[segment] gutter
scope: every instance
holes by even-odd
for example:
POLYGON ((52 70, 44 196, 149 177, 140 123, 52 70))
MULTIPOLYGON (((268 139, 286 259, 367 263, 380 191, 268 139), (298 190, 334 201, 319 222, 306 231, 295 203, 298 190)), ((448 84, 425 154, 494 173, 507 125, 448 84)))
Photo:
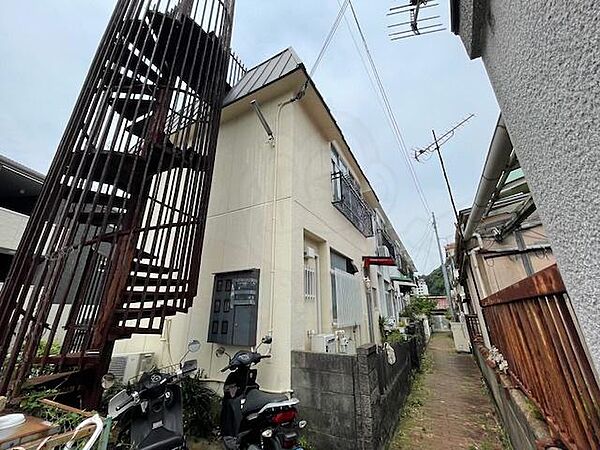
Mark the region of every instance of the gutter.
POLYGON ((504 170, 509 162, 513 147, 502 116, 500 116, 492 139, 485 164, 483 173, 479 183, 473 206, 463 233, 463 238, 466 242, 472 237, 484 214, 488 204, 492 196, 496 189, 497 184, 504 170))

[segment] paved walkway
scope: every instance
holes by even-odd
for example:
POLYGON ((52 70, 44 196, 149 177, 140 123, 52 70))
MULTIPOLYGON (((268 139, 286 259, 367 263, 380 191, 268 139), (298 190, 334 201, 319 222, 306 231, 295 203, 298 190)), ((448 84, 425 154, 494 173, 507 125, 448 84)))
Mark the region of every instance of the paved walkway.
POLYGON ((435 333, 430 341, 424 365, 425 369, 416 379, 396 435, 389 450, 429 450, 452 449, 483 450, 499 450, 504 449, 501 439, 501 430, 497 423, 494 407, 481 380, 480 372, 471 355, 459 354, 455 352, 451 334, 435 333))

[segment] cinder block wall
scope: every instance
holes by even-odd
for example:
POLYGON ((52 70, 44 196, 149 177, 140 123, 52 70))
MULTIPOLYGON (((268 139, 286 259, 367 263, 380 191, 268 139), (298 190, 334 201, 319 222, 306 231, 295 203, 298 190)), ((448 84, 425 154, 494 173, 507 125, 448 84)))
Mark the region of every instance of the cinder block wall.
POLYGON ((302 352, 296 351, 292 352, 292 387, 296 395, 300 400, 300 416, 309 422, 305 432, 310 443, 320 450, 352 449, 369 450, 379 450, 384 448, 392 437, 399 419, 399 415, 410 389, 411 374, 418 366, 424 347, 424 338, 415 336, 411 340, 393 345, 396 355, 396 362, 392 365, 384 368, 380 366, 388 364, 383 355, 377 353, 377 345, 369 344, 359 347, 356 355, 346 355, 302 352), (382 373, 385 369, 388 374, 387 381, 383 380, 382 373))

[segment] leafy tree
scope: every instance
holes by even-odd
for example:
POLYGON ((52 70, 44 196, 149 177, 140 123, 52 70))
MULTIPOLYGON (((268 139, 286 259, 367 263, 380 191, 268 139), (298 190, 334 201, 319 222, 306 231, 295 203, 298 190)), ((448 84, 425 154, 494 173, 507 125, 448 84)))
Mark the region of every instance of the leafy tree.
POLYGON ((437 304, 437 300, 432 299, 424 296, 412 296, 409 303, 406 307, 404 311, 404 316, 409 317, 414 320, 417 316, 422 314, 426 316, 430 314, 432 310, 436 308, 437 304))
POLYGON ((435 269, 429 274, 425 276, 425 281, 428 287, 429 293, 431 295, 445 295, 445 289, 443 275, 441 265, 435 269))

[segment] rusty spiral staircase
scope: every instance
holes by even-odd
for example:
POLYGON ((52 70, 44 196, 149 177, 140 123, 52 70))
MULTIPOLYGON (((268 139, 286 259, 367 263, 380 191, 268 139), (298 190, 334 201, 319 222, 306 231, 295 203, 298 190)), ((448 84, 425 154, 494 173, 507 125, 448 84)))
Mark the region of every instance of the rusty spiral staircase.
POLYGON ((229 82, 243 74, 243 68, 230 66, 230 42, 234 0, 119 0, 99 47, 33 213, 0 296, 0 392, 14 398, 28 385, 62 386, 74 402, 93 407, 99 399, 99 377, 106 371, 115 341, 139 333, 161 333, 166 318, 188 310, 196 294, 203 237, 222 101, 229 82))

